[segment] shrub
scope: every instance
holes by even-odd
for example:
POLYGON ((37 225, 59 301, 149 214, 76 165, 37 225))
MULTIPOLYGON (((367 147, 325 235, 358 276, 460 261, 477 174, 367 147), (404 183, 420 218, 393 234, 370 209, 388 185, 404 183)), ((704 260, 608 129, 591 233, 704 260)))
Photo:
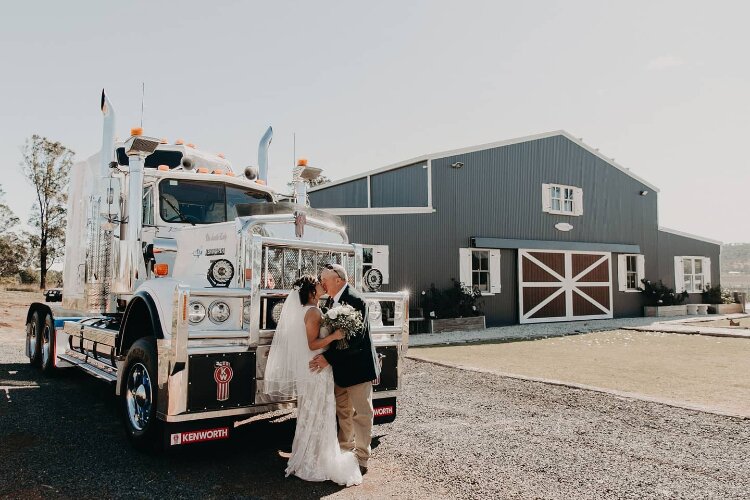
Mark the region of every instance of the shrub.
POLYGON ((735 303, 733 293, 729 290, 718 285, 715 286, 707 286, 702 293, 702 302, 709 304, 730 304, 735 303))
POLYGON ((663 284, 661 280, 654 282, 645 279, 641 280, 644 288, 641 288, 641 292, 644 296, 648 305, 657 306, 681 305, 688 297, 687 292, 676 293, 674 289, 670 288, 663 284))
POLYGON ((433 283, 428 290, 422 292, 422 307, 427 317, 431 319, 438 319, 479 316, 482 315, 480 302, 481 293, 479 290, 468 287, 452 278, 452 285, 444 290, 438 290, 433 283))

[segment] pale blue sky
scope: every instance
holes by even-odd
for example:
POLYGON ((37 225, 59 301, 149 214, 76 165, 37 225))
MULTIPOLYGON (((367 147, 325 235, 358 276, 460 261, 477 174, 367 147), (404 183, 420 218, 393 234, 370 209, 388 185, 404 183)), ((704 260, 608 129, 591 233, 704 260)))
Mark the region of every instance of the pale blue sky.
POLYGON ((185 139, 208 150, 225 152, 235 166, 256 163, 258 140, 269 123, 276 130, 271 152, 271 184, 282 189, 290 175, 293 131, 297 133, 297 152, 334 179, 427 153, 560 129, 567 130, 660 188, 660 225, 728 242, 750 241, 745 193, 750 185, 749 161, 745 150, 750 130, 750 30, 746 29, 750 8, 746 2, 625 1, 509 2, 194 2, 9 2, 0 18, 0 162, 4 171, 0 179, 12 209, 26 219, 33 193, 19 173, 20 145, 34 132, 62 141, 83 158, 97 151, 101 141, 99 95, 104 86, 117 109, 121 137, 139 121, 141 81, 146 81, 145 134, 185 139))

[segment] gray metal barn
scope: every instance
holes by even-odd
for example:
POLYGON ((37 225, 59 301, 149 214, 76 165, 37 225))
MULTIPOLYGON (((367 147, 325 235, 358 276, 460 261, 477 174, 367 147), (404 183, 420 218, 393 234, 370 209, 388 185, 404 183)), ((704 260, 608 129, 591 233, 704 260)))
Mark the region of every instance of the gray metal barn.
POLYGON ((313 207, 326 209, 343 217, 352 241, 372 244, 373 266, 385 271, 385 290, 410 289, 413 302, 418 302, 419 293, 432 283, 445 288, 453 278, 482 289, 488 325, 636 316, 642 315, 642 298, 636 289, 642 278, 659 281, 690 293, 690 302, 700 302, 700 293, 706 284, 719 284, 720 242, 710 240, 659 227, 657 205, 658 189, 563 130, 468 148, 427 155, 313 188, 308 195, 313 207))

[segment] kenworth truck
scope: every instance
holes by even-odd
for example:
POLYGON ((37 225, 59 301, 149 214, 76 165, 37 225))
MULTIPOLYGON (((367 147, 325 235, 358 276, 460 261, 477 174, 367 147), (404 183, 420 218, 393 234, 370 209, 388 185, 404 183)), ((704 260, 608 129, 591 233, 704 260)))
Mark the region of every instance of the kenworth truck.
POLYGON ((133 129, 125 142, 115 139, 115 109, 102 91, 103 135, 101 152, 73 166, 70 177, 62 306, 31 303, 26 322, 26 351, 31 363, 47 374, 73 366, 113 385, 130 442, 138 449, 163 449, 202 441, 229 438, 238 422, 267 413, 294 408, 295 401, 274 399, 263 392, 264 369, 283 302, 300 274, 318 275, 325 263, 339 263, 348 270, 349 284, 363 291, 368 301, 373 342, 382 368, 380 377, 374 383, 375 424, 394 421, 401 380, 401 362, 408 345, 408 292, 377 292, 379 272, 368 271, 368 281, 362 277, 363 247, 350 243, 340 218, 308 206, 305 187, 321 171, 301 164, 293 173, 294 195, 282 196, 267 186, 268 150, 273 133, 270 126, 259 145, 258 165, 236 173, 223 155, 207 153, 181 140, 169 145, 165 140, 144 136, 141 129, 133 129))

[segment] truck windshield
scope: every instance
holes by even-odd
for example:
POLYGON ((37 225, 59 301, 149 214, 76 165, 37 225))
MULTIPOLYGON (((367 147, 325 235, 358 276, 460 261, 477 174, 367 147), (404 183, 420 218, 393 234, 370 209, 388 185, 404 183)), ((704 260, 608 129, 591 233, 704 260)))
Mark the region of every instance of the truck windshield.
POLYGON ((159 212, 163 221, 173 223, 206 224, 225 222, 251 213, 254 205, 273 202, 270 195, 250 188, 217 182, 170 179, 165 179, 159 183, 159 212))

